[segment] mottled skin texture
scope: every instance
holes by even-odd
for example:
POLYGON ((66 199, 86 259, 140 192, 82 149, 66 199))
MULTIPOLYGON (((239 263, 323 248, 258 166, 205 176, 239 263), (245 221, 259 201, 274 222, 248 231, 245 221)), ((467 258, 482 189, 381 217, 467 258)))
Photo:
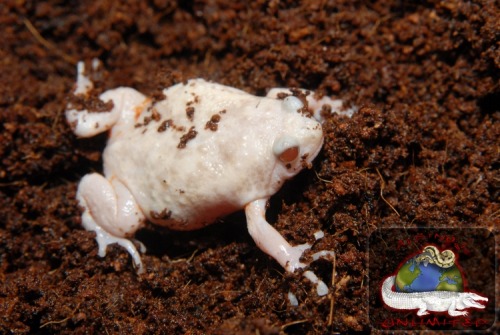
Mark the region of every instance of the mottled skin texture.
MULTIPOLYGON (((100 113, 68 107, 66 118, 77 136, 88 137, 110 129, 109 139, 103 154, 104 176, 94 173, 86 175, 80 182, 77 197, 83 209, 82 220, 85 229, 96 232, 100 256, 105 255, 107 245, 117 243, 126 248, 132 256, 139 271, 143 271, 140 255, 129 238, 140 228, 146 219, 175 230, 191 230, 201 228, 234 211, 245 209, 249 233, 260 248, 274 258, 289 271, 304 267, 300 260, 303 251, 311 246, 307 244, 293 247, 265 220, 265 206, 270 196, 277 192, 284 182, 295 175, 315 158, 324 142, 321 124, 310 115, 319 111, 323 103, 331 102, 332 107, 338 108, 342 103, 325 98, 316 101, 309 93, 306 104, 286 89, 273 89, 268 97, 257 97, 236 89, 198 79, 194 79, 163 90, 165 99, 156 102, 131 88, 118 88, 104 92, 99 98, 104 102, 112 101, 113 107, 110 111, 100 113)), ((92 84, 84 74, 84 68, 81 62, 75 94, 85 97, 92 84)))

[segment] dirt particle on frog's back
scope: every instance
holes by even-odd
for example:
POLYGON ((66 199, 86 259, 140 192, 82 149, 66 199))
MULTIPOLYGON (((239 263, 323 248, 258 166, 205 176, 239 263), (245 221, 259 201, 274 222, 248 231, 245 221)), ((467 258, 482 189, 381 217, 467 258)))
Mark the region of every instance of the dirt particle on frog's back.
POLYGON ((192 126, 188 131, 188 132, 183 135, 182 136, 178 145, 177 148, 182 149, 186 147, 187 142, 188 142, 196 137, 197 133, 194 126, 192 126))
POLYGON ((218 124, 221 119, 221 116, 218 114, 214 114, 209 121, 208 120, 205 126, 205 129, 208 129, 215 132, 218 128, 218 124))
POLYGON ((172 127, 173 123, 174 122, 170 119, 163 121, 158 128, 157 131, 161 133, 162 132, 166 131, 168 128, 172 127))
POLYGON ((144 114, 148 113, 147 114, 151 113, 151 115, 148 115, 144 116, 143 121, 142 123, 136 123, 134 126, 135 128, 144 127, 148 126, 152 121, 157 122, 159 122, 161 119, 161 114, 155 109, 157 108, 152 108, 147 110, 146 111, 144 114))
POLYGON ((153 121, 159 122, 160 121, 162 116, 161 115, 157 110, 157 109, 153 107, 152 109, 152 113, 151 117, 153 121))
POLYGON ((195 110, 195 108, 191 106, 188 106, 186 109, 186 113, 188 120, 192 122, 194 118, 195 110))

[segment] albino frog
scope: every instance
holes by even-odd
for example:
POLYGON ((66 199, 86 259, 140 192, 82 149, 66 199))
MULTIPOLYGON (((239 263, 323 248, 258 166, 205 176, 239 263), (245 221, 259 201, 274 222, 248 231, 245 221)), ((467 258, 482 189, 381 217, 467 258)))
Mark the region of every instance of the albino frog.
MULTIPOLYGON (((311 94, 301 100, 286 89, 274 89, 265 97, 257 97, 237 89, 199 79, 193 79, 163 90, 164 99, 156 102, 132 88, 121 87, 104 92, 99 98, 104 102, 112 101, 113 108, 106 112, 77 110, 69 103, 65 117, 78 137, 90 137, 110 129, 108 142, 103 154, 104 174, 91 173, 84 176, 78 186, 77 198, 83 209, 82 222, 85 229, 95 232, 100 256, 105 257, 107 245, 117 243, 129 252, 139 272, 144 271, 140 254, 130 239, 146 220, 174 230, 192 230, 202 228, 231 213, 244 208, 248 230, 258 247, 277 261, 289 272, 307 266, 299 260, 309 244, 292 246, 265 219, 266 204, 269 198, 278 191, 285 181, 310 165, 322 147, 323 135, 321 124, 310 115, 308 108, 317 113, 325 102, 336 108, 341 107, 341 102, 327 99, 315 100, 311 94)), ((86 97, 93 84, 84 74, 84 65, 81 61, 78 65, 78 76, 75 94, 86 97)), ((322 287, 321 296, 329 291, 309 270, 305 276, 322 287)))

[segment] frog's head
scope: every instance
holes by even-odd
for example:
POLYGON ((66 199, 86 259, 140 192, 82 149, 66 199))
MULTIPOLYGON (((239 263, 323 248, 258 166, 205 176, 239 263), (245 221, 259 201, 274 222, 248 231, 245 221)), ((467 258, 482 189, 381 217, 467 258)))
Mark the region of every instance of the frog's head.
POLYGON ((303 113, 304 104, 300 99, 294 96, 289 96, 282 101, 282 109, 286 116, 282 131, 276 137, 273 144, 273 153, 276 158, 276 162, 272 177, 273 184, 280 184, 284 179, 288 179, 292 177, 305 167, 310 167, 313 160, 319 152, 323 143, 323 131, 320 123, 312 117, 303 113))

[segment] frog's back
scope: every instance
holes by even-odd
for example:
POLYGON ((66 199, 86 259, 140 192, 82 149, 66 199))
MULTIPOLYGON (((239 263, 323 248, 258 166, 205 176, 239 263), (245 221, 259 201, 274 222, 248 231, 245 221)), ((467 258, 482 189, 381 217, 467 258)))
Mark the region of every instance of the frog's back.
POLYGON ((251 201, 272 194, 278 189, 278 184, 270 190, 266 176, 273 167, 273 157, 266 154, 271 151, 273 136, 281 121, 273 111, 281 104, 277 100, 256 97, 239 90, 198 79, 174 86, 164 91, 165 99, 153 105, 144 106, 136 121, 127 129, 114 130, 104 153, 104 167, 106 176, 119 178, 131 190, 148 219, 178 229, 195 229, 210 223, 215 219, 239 209, 251 201))

